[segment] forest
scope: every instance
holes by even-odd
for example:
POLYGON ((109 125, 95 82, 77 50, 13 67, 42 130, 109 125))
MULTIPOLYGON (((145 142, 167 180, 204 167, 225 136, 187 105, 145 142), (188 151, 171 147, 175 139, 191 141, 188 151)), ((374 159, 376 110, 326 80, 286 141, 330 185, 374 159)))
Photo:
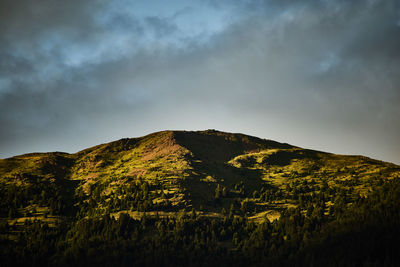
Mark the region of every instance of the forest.
MULTIPOLYGON (((26 221, 24 226, 13 239, 1 238, 1 262, 6 266, 22 265, 27 264, 35 266, 96 266, 216 266, 341 266, 395 266, 399 265, 398 245, 400 241, 400 180, 391 180, 383 183, 367 197, 359 197, 350 205, 345 205, 346 193, 339 195, 327 213, 322 201, 317 198, 308 200, 305 211, 300 208, 287 209, 278 220, 253 223, 234 209, 230 210, 223 218, 214 219, 198 216, 197 210, 177 212, 175 217, 143 217, 139 220, 132 219, 127 213, 121 213, 118 220, 108 215, 97 218, 84 218, 68 221, 64 221, 52 226, 40 221, 26 221)), ((0 230, 3 237, 14 230, 15 226, 3 223, 0 230)))

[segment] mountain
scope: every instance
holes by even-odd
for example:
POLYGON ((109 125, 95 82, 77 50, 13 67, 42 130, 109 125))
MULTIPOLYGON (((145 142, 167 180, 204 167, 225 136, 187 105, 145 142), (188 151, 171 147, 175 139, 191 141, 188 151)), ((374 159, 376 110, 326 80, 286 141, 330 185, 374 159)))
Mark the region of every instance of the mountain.
MULTIPOLYGON (((194 218, 219 222, 242 218, 239 224, 247 221, 255 225, 284 223, 286 217, 296 212, 305 218, 330 218, 331 223, 354 208, 372 195, 400 177, 400 166, 360 156, 340 155, 301 148, 291 145, 241 134, 227 133, 214 130, 201 131, 162 131, 138 138, 127 138, 89 148, 73 154, 59 152, 47 153, 33 153, 0 160, 0 234, 8 244, 28 231, 30 223, 46 224, 49 229, 59 229, 60 224, 67 224, 72 236, 80 231, 73 228, 88 220, 109 220, 103 218, 113 218, 120 222, 125 215, 135 220, 173 218, 190 214, 194 218)), ((223 239, 214 242, 231 251, 248 246, 234 232, 232 227, 230 234, 220 234, 230 236, 230 241, 223 239)), ((305 233, 301 231, 301 241, 306 234, 310 240, 312 231, 305 233)), ((288 240, 288 235, 282 233, 282 240, 288 240)))
POLYGON ((32 214, 31 210, 67 215, 75 208, 85 206, 85 215, 100 215, 124 210, 135 211, 175 211, 184 208, 189 210, 193 207, 208 212, 220 212, 222 208, 229 209, 232 204, 243 204, 250 207, 247 211, 249 216, 258 216, 266 213, 276 217, 280 210, 299 205, 299 193, 316 193, 323 187, 328 187, 332 197, 341 190, 353 190, 352 194, 365 195, 375 183, 379 183, 381 179, 391 179, 400 175, 400 166, 359 156, 345 156, 310 150, 241 134, 235 134, 208 130, 199 132, 177 131, 166 131, 154 133, 140 138, 123 139, 89 148, 74 154, 57 152, 51 153, 33 153, 0 160, 0 180, 3 196, 6 195, 6 201, 2 201, 2 216, 6 218, 9 214, 32 214), (147 196, 136 196, 144 192, 147 196))

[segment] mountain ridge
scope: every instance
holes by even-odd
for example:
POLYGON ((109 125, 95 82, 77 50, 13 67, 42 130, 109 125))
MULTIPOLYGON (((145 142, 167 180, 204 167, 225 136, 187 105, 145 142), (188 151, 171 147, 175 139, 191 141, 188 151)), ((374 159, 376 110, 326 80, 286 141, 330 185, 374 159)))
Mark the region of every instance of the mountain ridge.
POLYGON ((137 137, 125 137, 112 141, 106 142, 96 145, 85 148, 76 152, 55 151, 35 152, 30 152, 2 158, 0 160, 10 159, 15 158, 19 158, 52 154, 70 155, 83 154, 87 152, 96 148, 116 143, 127 141, 137 140, 148 137, 163 133, 177 133, 181 134, 190 133, 212 133, 212 132, 224 134, 237 135, 245 136, 261 140, 268 141, 279 144, 286 145, 294 147, 301 148, 320 153, 326 153, 338 155, 343 156, 365 157, 373 160, 396 165, 400 165, 393 162, 374 158, 360 154, 349 154, 335 153, 317 149, 306 148, 295 146, 285 142, 274 141, 274 140, 254 136, 241 133, 233 133, 221 131, 213 129, 209 129, 205 130, 196 130, 192 131, 186 130, 164 130, 155 132, 141 136, 137 137))

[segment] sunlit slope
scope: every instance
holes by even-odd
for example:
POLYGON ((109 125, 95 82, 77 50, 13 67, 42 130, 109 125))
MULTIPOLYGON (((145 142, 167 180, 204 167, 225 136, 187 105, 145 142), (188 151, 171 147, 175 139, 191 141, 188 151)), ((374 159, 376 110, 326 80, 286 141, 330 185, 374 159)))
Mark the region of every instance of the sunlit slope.
POLYGON ((352 196, 365 195, 384 180, 400 177, 400 168, 396 165, 359 156, 345 156, 304 149, 286 144, 244 135, 209 130, 196 132, 180 131, 166 131, 154 133, 140 138, 124 139, 86 149, 75 154, 59 153, 34 153, 0 160, 1 216, 11 218, 41 216, 45 213, 51 216, 98 216, 126 211, 136 214, 162 212, 173 213, 181 209, 192 210, 201 210, 206 214, 220 214, 227 212, 245 215, 256 220, 271 219, 276 218, 283 209, 299 206, 305 209, 309 199, 321 198, 327 212, 338 195, 347 195, 346 203, 352 203, 352 196))
POLYGON ((157 183, 161 183, 170 190, 177 191, 176 184, 177 180, 183 179, 189 175, 188 171, 192 168, 187 160, 191 153, 186 149, 178 145, 173 137, 173 132, 166 131, 149 135, 141 138, 129 139, 123 139, 110 143, 94 147, 80 152, 76 154, 77 158, 71 170, 71 174, 70 179, 82 181, 80 187, 86 194, 90 195, 91 191, 100 185, 106 188, 105 194, 111 193, 114 189, 119 188, 128 183, 145 182, 151 185, 157 183))

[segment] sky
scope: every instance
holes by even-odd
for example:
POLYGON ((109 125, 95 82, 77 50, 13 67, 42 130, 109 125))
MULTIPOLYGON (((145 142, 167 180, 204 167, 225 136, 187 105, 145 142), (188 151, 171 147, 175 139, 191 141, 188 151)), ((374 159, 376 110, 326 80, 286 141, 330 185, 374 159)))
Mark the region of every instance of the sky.
POLYGON ((125 0, 105 1, 1 0, 0 5, 0 159, 29 152, 62 151, 73 153, 91 146, 127 137, 136 137, 162 130, 195 130, 214 129, 230 132, 239 132, 302 147, 342 154, 356 154, 400 164, 400 3, 396 0, 264 0, 131 1, 125 0))

